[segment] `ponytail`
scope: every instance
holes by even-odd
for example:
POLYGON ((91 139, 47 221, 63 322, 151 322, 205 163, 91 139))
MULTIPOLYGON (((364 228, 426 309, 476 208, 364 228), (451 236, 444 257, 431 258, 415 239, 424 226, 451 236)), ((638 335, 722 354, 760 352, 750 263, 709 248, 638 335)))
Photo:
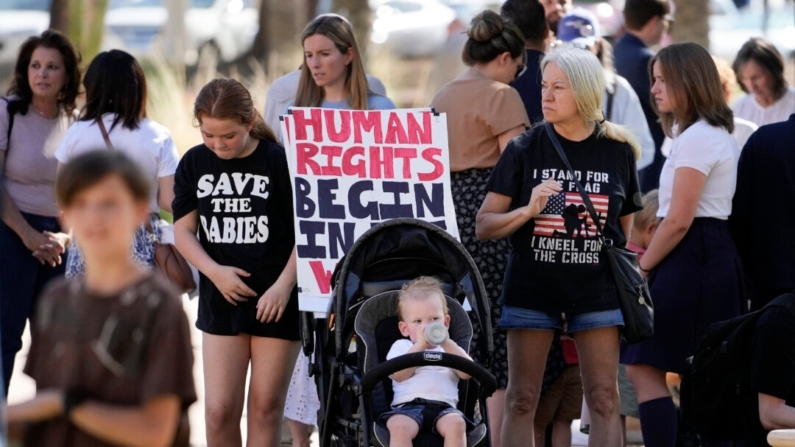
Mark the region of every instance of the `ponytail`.
POLYGON ((598 124, 599 129, 598 134, 601 137, 606 137, 620 142, 629 144, 633 151, 636 160, 639 160, 641 156, 641 150, 639 142, 635 135, 623 126, 608 121, 604 121, 598 124))
POLYGON ((254 124, 249 134, 252 137, 256 138, 260 140, 264 140, 272 142, 278 142, 273 130, 266 124, 262 116, 259 111, 256 111, 256 115, 254 120, 254 124))

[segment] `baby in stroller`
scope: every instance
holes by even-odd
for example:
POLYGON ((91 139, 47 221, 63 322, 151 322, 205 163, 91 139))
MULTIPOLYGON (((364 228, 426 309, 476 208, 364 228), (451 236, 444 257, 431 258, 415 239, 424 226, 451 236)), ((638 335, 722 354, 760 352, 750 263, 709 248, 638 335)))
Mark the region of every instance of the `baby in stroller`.
MULTIPOLYGON (((422 428, 443 436, 445 446, 466 446, 466 421, 464 415, 456 408, 458 401, 458 380, 471 378, 468 374, 447 367, 435 366, 422 366, 402 370, 390 375, 393 382, 394 397, 392 403, 392 411, 383 414, 381 418, 386 424, 390 434, 390 446, 409 446, 422 428)), ((396 340, 387 355, 388 360, 407 354, 427 351, 444 352, 471 360, 470 355, 449 337, 437 347, 425 339, 425 327, 434 322, 441 322, 448 328, 450 321, 446 300, 439 280, 431 277, 420 277, 403 286, 398 299, 399 330, 406 339, 396 340)))

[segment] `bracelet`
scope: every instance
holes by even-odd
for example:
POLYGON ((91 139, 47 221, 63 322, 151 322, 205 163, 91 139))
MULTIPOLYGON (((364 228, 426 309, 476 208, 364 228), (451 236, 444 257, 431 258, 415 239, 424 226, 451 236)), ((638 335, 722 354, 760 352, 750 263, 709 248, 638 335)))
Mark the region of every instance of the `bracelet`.
POLYGON ((639 263, 638 266, 639 270, 645 273, 649 273, 652 271, 650 270, 644 269, 639 263))
POLYGON ((68 419, 70 415, 74 408, 80 405, 85 402, 88 398, 86 394, 79 390, 75 389, 67 389, 64 394, 62 403, 63 407, 63 415, 68 419))

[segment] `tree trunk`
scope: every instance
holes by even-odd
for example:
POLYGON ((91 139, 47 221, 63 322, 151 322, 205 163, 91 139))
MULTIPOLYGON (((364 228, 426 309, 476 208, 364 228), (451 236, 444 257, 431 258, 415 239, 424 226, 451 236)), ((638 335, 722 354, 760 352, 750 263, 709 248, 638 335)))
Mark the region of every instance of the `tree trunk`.
POLYGON ((307 23, 306 18, 311 14, 313 19, 316 6, 311 6, 317 0, 295 0, 291 2, 267 0, 261 0, 259 21, 260 27, 253 43, 251 50, 234 61, 227 66, 221 67, 222 71, 234 65, 241 74, 251 71, 250 60, 254 59, 260 64, 265 66, 267 72, 271 75, 276 75, 296 69, 300 64, 300 60, 296 61, 293 55, 301 54, 300 41, 301 32, 307 23))
POLYGON ((367 48, 369 41, 369 33, 371 25, 370 18, 370 9, 367 0, 334 0, 334 11, 348 18, 352 24, 354 32, 359 48, 361 54, 367 54, 367 48))
POLYGON ((270 0, 260 0, 259 23, 259 29, 256 35, 251 49, 247 54, 243 56, 243 59, 253 58, 260 62, 264 62, 265 61, 270 50, 271 43, 270 34, 270 24, 268 19, 270 16, 270 0))
POLYGON ((69 21, 68 13, 70 0, 52 0, 50 11, 50 21, 49 28, 52 29, 57 30, 63 33, 68 33, 68 19, 69 21))
POLYGON ((319 0, 306 0, 306 9, 305 22, 308 23, 312 21, 316 17, 317 13, 318 6, 319 0))
POLYGON ((64 33, 80 53, 84 62, 88 63, 100 51, 104 33, 104 20, 109 0, 52 0, 50 11, 50 28, 55 29, 64 33))
POLYGON ((683 42, 690 41, 695 42, 709 49, 709 0, 675 0, 676 9, 675 16, 676 20, 673 32, 673 37, 676 42, 683 42))

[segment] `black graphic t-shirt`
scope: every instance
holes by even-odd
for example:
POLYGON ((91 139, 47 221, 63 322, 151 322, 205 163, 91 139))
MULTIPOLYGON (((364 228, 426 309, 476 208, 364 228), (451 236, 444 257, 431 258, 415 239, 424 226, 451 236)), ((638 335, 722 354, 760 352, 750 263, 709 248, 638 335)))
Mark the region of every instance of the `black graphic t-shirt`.
MULTIPOLYGON (((503 304, 552 313, 580 313, 618 309, 614 284, 601 250, 597 229, 570 174, 554 148, 544 126, 536 126, 511 142, 500 158, 487 184, 488 191, 511 197, 511 210, 528 205, 534 187, 550 177, 563 185, 562 193, 550 198, 542 212, 514 232, 510 237, 513 248, 507 268, 502 298, 503 304)), ((616 246, 624 247, 627 241, 618 218, 642 209, 635 158, 632 149, 628 144, 597 136, 596 132, 583 141, 574 142, 557 135, 578 179, 586 190, 599 218, 607 239, 611 239, 616 246)))
MULTIPOLYGON (((294 244, 292 192, 285 152, 280 145, 262 140, 253 153, 245 158, 222 160, 203 144, 191 148, 180 161, 175 177, 175 198, 173 203, 174 221, 178 220, 194 210, 198 210, 198 235, 200 243, 208 255, 220 265, 238 267, 250 273, 251 277, 242 277, 244 282, 261 296, 278 278, 290 257, 294 244)), ((224 298, 210 280, 202 275, 200 287, 202 298, 224 303, 224 298)), ((248 302, 254 306, 258 299, 252 298, 248 302)))

